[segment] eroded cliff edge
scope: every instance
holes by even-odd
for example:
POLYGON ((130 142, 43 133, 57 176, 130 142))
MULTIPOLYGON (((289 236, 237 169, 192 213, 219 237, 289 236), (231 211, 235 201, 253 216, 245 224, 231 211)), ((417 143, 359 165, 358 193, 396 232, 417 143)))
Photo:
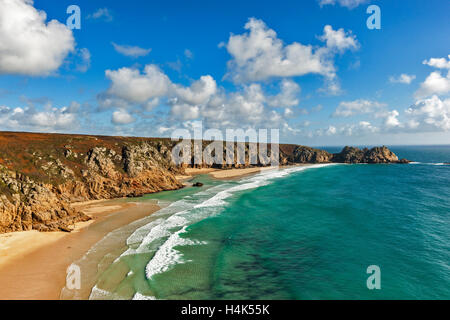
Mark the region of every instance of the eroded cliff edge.
MULTIPOLYGON (((27 230, 52 231, 58 230, 69 231, 75 222, 88 220, 89 217, 71 207, 70 202, 140 196, 144 194, 180 188, 184 185, 176 179, 175 175, 184 173, 184 167, 178 167, 172 162, 171 151, 175 143, 169 139, 48 134, 0 132, 0 233, 27 230)), ((348 163, 395 163, 402 162, 386 147, 360 150, 356 148, 347 147, 337 154, 332 154, 325 151, 304 146, 288 145, 280 145, 280 164, 341 162, 348 163)), ((218 167, 225 169, 231 167, 250 167, 247 157, 245 165, 223 165, 218 167)), ((200 167, 210 167, 204 162, 200 167)))

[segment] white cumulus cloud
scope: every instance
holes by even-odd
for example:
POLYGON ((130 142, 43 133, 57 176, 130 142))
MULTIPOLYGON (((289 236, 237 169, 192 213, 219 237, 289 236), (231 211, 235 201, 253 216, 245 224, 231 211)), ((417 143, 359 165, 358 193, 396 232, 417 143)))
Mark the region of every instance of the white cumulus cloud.
POLYGON ((199 106, 195 105, 191 105, 186 103, 175 103, 172 105, 171 112, 172 116, 176 119, 183 120, 191 120, 198 119, 200 116, 200 110, 199 106))
POLYGON ((421 129, 425 131, 430 130, 446 131, 450 130, 450 98, 442 99, 435 95, 431 96, 433 97, 419 100, 416 103, 406 110, 407 115, 412 117, 411 123, 415 129, 421 129))
MULTIPOLYGON (((436 94, 439 95, 446 94, 450 92, 450 70, 448 71, 446 76, 441 75, 444 70, 440 70, 431 72, 415 93, 415 97, 419 99, 431 96, 436 94)), ((449 59, 445 58, 432 58, 428 60, 424 60, 423 64, 439 69, 450 69, 450 54, 449 59)))
POLYGON ((172 82, 165 73, 156 66, 151 64, 145 66, 143 72, 137 69, 129 68, 122 68, 115 70, 106 70, 106 76, 111 82, 109 89, 98 95, 100 109, 117 109, 112 122, 118 124, 127 122, 132 119, 125 114, 138 107, 143 112, 150 111, 161 103, 166 103, 170 108, 170 116, 161 126, 168 128, 181 125, 185 121, 200 120, 205 121, 205 126, 211 128, 235 128, 250 127, 281 128, 285 130, 292 130, 287 123, 287 119, 299 112, 298 106, 300 89, 297 83, 289 79, 283 79, 280 83, 278 92, 274 94, 266 94, 261 84, 255 83, 240 86, 237 91, 228 92, 222 87, 218 87, 214 78, 209 75, 204 75, 187 86, 172 82))
POLYGON ((425 60, 424 59, 423 64, 433 67, 441 69, 450 69, 450 55, 448 55, 448 59, 444 57, 442 58, 430 58, 429 60, 425 60))
POLYGON ((332 59, 336 50, 340 51, 357 47, 357 41, 355 37, 341 29, 334 31, 331 26, 325 26, 324 35, 319 38, 326 42, 327 46, 314 49, 312 45, 306 45, 296 42, 286 45, 277 36, 276 32, 268 27, 261 19, 250 18, 244 27, 248 31, 238 35, 231 35, 227 43, 223 44, 232 58, 228 63, 228 70, 227 77, 231 77, 236 82, 260 81, 275 77, 286 77, 299 76, 307 74, 319 74, 331 78, 335 78, 335 68, 332 59))
POLYGON ((441 94, 445 94, 450 92, 450 70, 447 74, 447 76, 442 76, 441 72, 435 71, 429 75, 421 85, 419 89, 416 91, 415 96, 417 98, 421 98, 429 96, 436 94, 440 95, 441 94))
POLYGON ((119 109, 119 110, 113 112, 112 117, 112 121, 114 124, 121 125, 133 123, 135 120, 127 111, 123 109, 119 109))
POLYGON ((416 77, 415 75, 402 74, 399 76, 393 76, 389 77, 389 81, 392 83, 410 84, 416 77))
POLYGON ((299 98, 298 98, 300 91, 300 86, 296 82, 287 79, 283 79, 281 83, 281 88, 280 93, 274 96, 269 98, 268 105, 275 107, 286 107, 288 108, 296 106, 299 104, 299 98))
POLYGON ((195 105, 202 104, 207 102, 211 96, 215 94, 217 90, 217 86, 216 81, 209 75, 201 76, 200 79, 194 82, 188 87, 177 85, 174 86, 175 95, 181 100, 187 103, 195 105))
POLYGON ((398 118, 399 114, 400 115, 398 111, 397 110, 393 110, 387 112, 384 117, 385 119, 384 125, 388 128, 398 127, 402 125, 401 124, 398 118))
POLYGON ((46 22, 47 17, 45 11, 39 11, 33 7, 34 4, 32 0, 1 0, 0 5, 0 74, 16 74, 37 76, 42 75, 47 75, 57 70, 61 65, 68 54, 74 50, 75 42, 72 32, 63 24, 55 20, 46 22))
POLYGON ((360 46, 355 36, 350 33, 352 32, 345 32, 343 28, 337 29, 339 30, 335 30, 329 25, 324 26, 324 34, 319 37, 322 41, 326 42, 327 47, 331 49, 336 49, 341 52, 350 49, 356 49, 360 46))
POLYGON ((359 123, 353 124, 354 123, 347 124, 343 124, 338 126, 330 125, 326 128, 317 129, 313 132, 306 133, 310 137, 315 136, 338 136, 336 135, 343 136, 362 136, 376 133, 381 130, 367 121, 360 121, 359 123))
POLYGON ((380 109, 386 106, 385 104, 374 101, 362 99, 351 101, 345 101, 341 102, 333 114, 333 116, 338 117, 348 117, 360 114, 374 113, 380 109))
POLYGON ((12 108, 4 106, 0 106, 0 124, 3 128, 11 130, 18 130, 47 131, 70 131, 79 126, 79 115, 78 113, 80 106, 77 102, 72 102, 70 106, 58 108, 47 105, 43 110, 38 110, 33 107, 22 107, 12 108))
POLYGON ((159 97, 165 95, 169 90, 171 83, 168 77, 155 65, 146 65, 142 74, 138 69, 126 68, 121 68, 117 70, 106 70, 105 73, 107 78, 111 80, 111 85, 108 91, 110 95, 135 103, 143 103, 152 98, 159 97))

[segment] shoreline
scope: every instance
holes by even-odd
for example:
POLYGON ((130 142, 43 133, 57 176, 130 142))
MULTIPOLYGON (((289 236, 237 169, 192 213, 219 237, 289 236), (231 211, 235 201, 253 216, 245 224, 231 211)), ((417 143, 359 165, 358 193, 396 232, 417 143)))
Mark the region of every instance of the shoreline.
POLYGON ((60 300, 61 289, 65 286, 67 267, 79 259, 94 245, 110 232, 121 227, 143 218, 161 209, 154 201, 120 202, 121 198, 112 200, 104 200, 74 204, 78 206, 94 219, 86 222, 77 223, 75 229, 71 233, 57 232, 44 233, 35 231, 15 232, 0 235, 0 300, 60 300))
MULTIPOLYGON (((65 285, 67 267, 84 256, 86 252, 109 233, 115 230, 152 214, 161 208, 153 201, 141 201, 137 197, 135 202, 126 198, 119 198, 110 200, 93 200, 73 203, 71 206, 79 209, 91 217, 90 221, 76 223, 72 232, 47 232, 29 231, 0 234, 0 300, 36 299, 41 300, 60 300, 61 292, 65 285)), ((234 179, 259 173, 268 170, 275 170, 279 167, 256 167, 252 168, 232 169, 198 168, 186 168, 186 175, 176 177, 186 186, 190 186, 188 181, 200 174, 208 174, 215 179, 221 180, 234 179)))
POLYGON ((266 167, 242 168, 240 169, 232 169, 216 171, 209 173, 209 175, 216 179, 223 180, 239 178, 251 175, 260 173, 266 171, 273 170, 277 170, 282 167, 274 167, 268 166, 266 167))
MULTIPOLYGON (((212 177, 219 180, 224 180, 244 177, 245 176, 260 173, 269 170, 276 170, 280 168, 290 167, 288 166, 281 166, 277 167, 267 166, 265 167, 261 167, 239 168, 223 169, 211 168, 189 168, 185 169, 186 175, 178 176, 177 175, 177 179, 181 180, 186 183, 188 180, 193 179, 196 175, 203 174, 207 174, 212 177)), ((293 166, 298 166, 302 164, 292 165, 293 166)), ((303 165, 309 165, 308 163, 303 165)))

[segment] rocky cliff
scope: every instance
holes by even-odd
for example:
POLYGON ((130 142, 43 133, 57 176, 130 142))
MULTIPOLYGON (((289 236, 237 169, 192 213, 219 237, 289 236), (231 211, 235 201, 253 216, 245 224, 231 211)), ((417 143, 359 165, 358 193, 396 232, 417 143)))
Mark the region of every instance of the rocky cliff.
POLYGON ((354 164, 361 163, 375 164, 390 163, 408 163, 411 161, 404 159, 400 159, 391 151, 385 146, 379 147, 375 147, 371 149, 366 148, 362 149, 347 146, 343 148, 341 152, 333 154, 327 152, 323 150, 302 146, 295 146, 291 154, 287 155, 290 162, 297 163, 325 163, 329 162, 340 163, 350 163, 354 164))
POLYGON ((398 157, 391 151, 385 146, 381 147, 377 147, 370 149, 366 148, 362 150, 358 148, 346 146, 340 153, 333 155, 332 161, 342 163, 395 163, 399 161, 398 157))
POLYGON ((182 171, 171 163, 169 141, 151 139, 121 138, 21 133, 0 133, 0 232, 18 231, 35 229, 40 231, 69 230, 74 222, 85 221, 90 218, 70 207, 70 202, 123 197, 132 197, 155 192, 181 188, 182 184, 175 178, 175 174, 182 171))
MULTIPOLYGON (((167 139, 46 134, 0 132, 0 233, 6 232, 28 230, 52 231, 57 230, 69 231, 75 222, 88 220, 89 217, 71 207, 70 202, 140 196, 144 194, 181 188, 183 184, 177 180, 175 175, 184 173, 184 166, 179 167, 172 162, 171 151, 175 143, 167 139)), ((280 164, 341 162, 348 163, 399 163, 398 157, 385 147, 361 150, 356 148, 346 147, 339 154, 331 154, 325 151, 304 146, 288 145, 280 145, 280 164)), ((243 165, 217 165, 204 163, 197 166, 203 167, 219 167, 225 169, 231 167, 250 167, 248 156, 243 165)), ((260 161, 257 165, 261 166, 265 163, 260 161)), ((203 142, 203 148, 209 143, 203 142)))

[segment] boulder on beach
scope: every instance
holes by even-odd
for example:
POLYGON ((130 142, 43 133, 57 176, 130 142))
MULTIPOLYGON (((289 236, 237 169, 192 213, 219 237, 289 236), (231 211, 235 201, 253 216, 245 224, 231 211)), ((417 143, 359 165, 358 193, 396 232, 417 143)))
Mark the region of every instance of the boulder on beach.
POLYGON ((199 182, 197 182, 192 185, 195 187, 199 187, 203 186, 203 183, 199 182))

